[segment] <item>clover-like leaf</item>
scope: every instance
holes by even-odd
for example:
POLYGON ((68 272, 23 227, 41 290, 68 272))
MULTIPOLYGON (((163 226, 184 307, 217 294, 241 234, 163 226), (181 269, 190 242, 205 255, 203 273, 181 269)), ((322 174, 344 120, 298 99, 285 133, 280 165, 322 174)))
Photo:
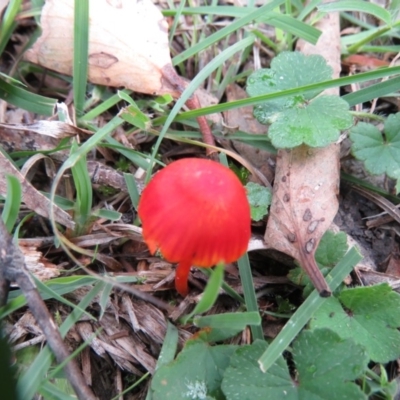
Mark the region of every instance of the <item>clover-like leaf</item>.
POLYGON ((346 398, 357 400, 365 400, 366 396, 357 385, 350 381, 357 379, 366 370, 368 358, 363 347, 357 345, 350 339, 343 340, 335 333, 327 329, 322 329, 311 332, 303 332, 295 342, 293 349, 293 357, 298 377, 297 382, 293 380, 289 372, 287 364, 282 356, 278 358, 277 362, 264 373, 260 369, 257 361, 268 345, 264 342, 257 341, 250 345, 240 347, 231 358, 230 364, 225 372, 221 387, 228 400, 274 400, 278 399, 293 400, 337 400, 346 398))
MULTIPOLYGON (((341 131, 350 127, 352 123, 352 119, 347 102, 336 96, 323 96, 315 98, 321 91, 317 89, 279 99, 267 101, 254 107, 254 115, 262 124, 271 124, 268 133, 272 143, 277 148, 291 148, 304 144, 313 147, 323 147, 337 140, 341 131)), ((330 79, 333 71, 327 64, 324 58, 318 55, 311 55, 307 56, 298 52, 284 52, 273 59, 270 69, 258 70, 249 77, 247 83, 247 91, 250 96, 257 96, 286 90, 330 79)))
POLYGON ((221 398, 221 391, 220 386, 224 370, 228 367, 231 356, 238 346, 230 345, 221 345, 212 347, 201 340, 190 340, 186 344, 183 350, 173 362, 159 368, 154 375, 151 386, 152 400, 178 400, 201 399, 208 400, 221 398))
POLYGON ((281 355, 276 362, 266 373, 262 372, 257 361, 267 348, 267 343, 262 341, 256 341, 251 345, 243 346, 239 348, 231 358, 231 362, 224 375, 221 388, 228 400, 274 400, 278 399, 293 400, 297 399, 297 391, 294 383, 291 379, 286 362, 281 355))
POLYGON ((343 339, 336 333, 328 329, 319 329, 312 332, 306 331, 301 334, 294 344, 293 349, 293 356, 298 373, 299 389, 299 394, 298 399, 311 400, 332 400, 351 399, 355 400, 368 399, 358 386, 351 382, 360 376, 367 369, 368 357, 363 347, 357 344, 351 339, 343 339))
POLYGON ((318 97, 306 104, 299 105, 283 111, 279 117, 270 127, 268 133, 272 143, 277 148, 292 148, 300 145, 305 144, 311 147, 323 147, 339 139, 340 131, 350 127, 352 123, 352 117, 349 113, 349 107, 348 103, 339 97, 326 95, 318 97))
POLYGON ((400 179, 400 112, 389 116, 386 120, 384 126, 383 133, 380 132, 378 128, 371 124, 361 122, 351 129, 349 136, 353 143, 351 149, 353 155, 358 159, 363 161, 368 172, 377 175, 385 173, 390 177, 396 179, 400 179))
POLYGON ((326 300, 322 307, 315 313, 310 323, 311 329, 322 328, 328 328, 336 332, 342 338, 352 338, 357 343, 365 347, 370 358, 375 362, 385 363, 400 356, 400 333, 398 329, 400 325, 400 295, 392 290, 386 283, 381 285, 343 290, 337 298, 333 297, 326 300))
POLYGON ((270 206, 272 194, 270 189, 266 187, 253 182, 248 182, 246 185, 248 201, 249 201, 251 212, 251 219, 254 221, 260 221, 268 212, 268 207, 270 206))

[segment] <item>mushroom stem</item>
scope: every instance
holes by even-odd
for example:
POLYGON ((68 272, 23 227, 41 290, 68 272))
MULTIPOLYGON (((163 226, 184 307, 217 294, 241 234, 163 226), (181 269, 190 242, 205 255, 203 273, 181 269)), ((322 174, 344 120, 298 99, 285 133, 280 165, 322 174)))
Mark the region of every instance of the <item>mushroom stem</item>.
POLYGON ((188 287, 187 280, 188 282, 188 277, 191 267, 191 262, 189 261, 183 261, 178 264, 178 265, 176 269, 175 276, 175 283, 176 289, 180 295, 184 297, 187 295, 188 291, 188 287))

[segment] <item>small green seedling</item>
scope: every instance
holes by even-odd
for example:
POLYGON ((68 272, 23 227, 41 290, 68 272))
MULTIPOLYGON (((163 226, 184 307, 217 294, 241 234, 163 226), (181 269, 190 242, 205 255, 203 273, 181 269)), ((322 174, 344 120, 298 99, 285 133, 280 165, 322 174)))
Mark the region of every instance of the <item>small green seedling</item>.
POLYGON ((249 201, 251 212, 251 219, 256 222, 262 220, 268 213, 268 208, 271 203, 272 194, 270 189, 264 186, 249 181, 246 185, 248 201, 249 201))
POLYGON ((396 188, 398 193, 400 189, 400 113, 390 115, 386 120, 382 132, 374 125, 368 123, 360 122, 350 130, 349 136, 353 143, 351 149, 353 156, 358 159, 363 161, 366 169, 370 173, 374 175, 385 174, 389 177, 397 180, 396 188))

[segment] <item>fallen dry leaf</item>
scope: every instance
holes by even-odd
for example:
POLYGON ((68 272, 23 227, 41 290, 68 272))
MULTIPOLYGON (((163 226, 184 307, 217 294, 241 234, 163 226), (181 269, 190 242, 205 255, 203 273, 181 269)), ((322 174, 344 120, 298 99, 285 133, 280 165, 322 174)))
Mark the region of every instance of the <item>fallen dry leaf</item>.
MULTIPOLYGON (((338 194, 340 177, 339 172, 339 155, 340 147, 337 143, 323 148, 311 148, 303 146, 290 150, 281 150, 278 154, 272 203, 265 238, 268 247, 277 249, 295 258, 309 275, 314 285, 323 297, 330 295, 330 289, 316 263, 314 256, 320 240, 333 221, 338 209, 338 194)), ((320 19, 316 27, 323 32, 315 46, 300 40, 297 48, 307 55, 314 54, 321 54, 333 69, 333 78, 338 78, 340 71, 340 39, 339 18, 338 14, 331 13, 320 19)), ((328 94, 338 94, 332 90, 328 94)))
MULTIPOLYGON (((93 83, 109 86, 125 87, 138 92, 154 95, 158 94, 175 93, 175 97, 179 96, 175 88, 170 86, 163 76, 162 69, 171 64, 168 40, 168 26, 161 13, 155 5, 149 0, 136 1, 126 0, 107 1, 103 0, 89 0, 90 15, 88 79, 93 83)), ((47 0, 42 10, 41 19, 42 34, 31 49, 26 52, 26 60, 67 75, 72 75, 73 65, 73 40, 74 0, 47 0)))
POLYGON ((300 146, 292 150, 280 150, 277 159, 277 168, 275 178, 272 204, 265 237, 266 245, 290 255, 296 259, 311 277, 315 276, 313 282, 320 292, 330 291, 314 259, 315 251, 322 236, 330 225, 337 211, 338 203, 337 197, 338 189, 339 158, 332 155, 332 145, 324 148, 318 149, 300 146), (319 275, 314 274, 318 271, 319 275))
MULTIPOLYGON (((134 1, 128 0, 89 0, 89 33, 88 80, 93 83, 107 86, 124 87, 137 92, 154 95, 169 94, 177 99, 189 84, 175 72, 170 56, 168 38, 168 25, 158 8, 149 0, 134 1)), ((74 11, 74 0, 47 0, 42 10, 41 18, 42 34, 32 47, 25 54, 26 60, 67 75, 73 75, 74 11)), ((205 143, 215 147, 215 142, 205 116, 200 116, 197 120, 205 143)), ((206 105, 198 99, 207 97, 198 95, 199 91, 185 102, 191 110, 206 105)), ((215 153, 213 149, 207 147, 206 151, 208 155, 215 153)))

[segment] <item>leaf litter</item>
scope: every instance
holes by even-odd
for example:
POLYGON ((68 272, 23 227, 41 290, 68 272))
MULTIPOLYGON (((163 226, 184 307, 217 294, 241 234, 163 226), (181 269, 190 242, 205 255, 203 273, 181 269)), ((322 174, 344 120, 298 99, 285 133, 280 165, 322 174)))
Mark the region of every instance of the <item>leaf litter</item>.
MULTIPOLYGON (((67 343, 74 349, 80 342, 97 334, 97 329, 102 328, 101 334, 94 338, 91 345, 95 355, 84 350, 82 354, 82 362, 86 367, 86 378, 92 382, 97 382, 97 375, 101 369, 108 370, 112 363, 116 363, 124 371, 129 371, 138 376, 143 375, 145 371, 154 371, 156 359, 159 353, 166 331, 166 324, 164 314, 156 307, 151 304, 123 295, 116 289, 107 296, 97 297, 90 304, 89 311, 94 315, 103 315, 102 319, 96 323, 81 318, 67 336, 67 343), (89 361, 92 357, 98 364, 89 361)), ((99 201, 104 204, 109 203, 117 206, 129 223, 108 224, 101 221, 93 226, 89 235, 81 236, 74 238, 74 242, 77 246, 90 248, 94 246, 99 246, 87 256, 80 256, 79 261, 87 265, 93 265, 93 256, 98 252, 102 253, 98 260, 103 264, 96 264, 100 272, 104 272, 104 265, 108 273, 114 269, 113 273, 123 278, 129 276, 139 280, 147 277, 141 286, 144 291, 161 294, 165 292, 172 287, 173 277, 173 267, 168 263, 162 262, 157 258, 149 258, 145 247, 140 239, 140 230, 133 229, 132 220, 128 207, 124 206, 127 188, 122 172, 106 166, 103 161, 88 160, 89 172, 95 186, 107 186, 123 191, 110 197, 105 197, 99 193, 99 201), (133 258, 137 263, 137 270, 130 265, 133 258), (121 249, 125 249, 126 253, 122 256, 117 252, 121 249), (121 245, 127 238, 128 242, 122 248, 121 245), (118 259, 115 263, 111 262, 114 257, 118 259)), ((328 221, 333 219, 338 202, 333 200, 337 193, 338 176, 333 172, 338 165, 338 146, 332 146, 328 153, 318 154, 324 161, 328 159, 337 160, 328 168, 329 172, 323 184, 330 188, 320 201, 323 205, 325 200, 331 211, 323 216, 324 206, 318 206, 316 214, 311 211, 311 219, 307 222, 298 216, 306 216, 306 220, 310 217, 308 211, 309 207, 294 204, 294 211, 289 207, 284 208, 290 222, 287 226, 284 219, 282 228, 290 233, 290 229, 294 226, 298 229, 303 245, 314 239, 309 246, 311 256, 316 249, 318 242, 329 225, 328 221), (311 238, 309 230, 313 233, 313 229, 318 231, 311 238)), ((289 182, 281 195, 281 201, 285 202, 285 192, 290 191, 293 195, 294 200, 302 191, 301 187, 306 169, 301 163, 293 164, 296 154, 293 157, 293 150, 283 150, 278 157, 277 171, 274 187, 278 191, 279 176, 284 177, 288 170, 293 180, 289 182), (286 159, 287 163, 280 164, 280 158, 286 159)), ((181 392, 190 397, 208 396, 205 381, 195 375, 194 380, 188 380, 181 392)), ((146 91, 145 93, 163 93, 163 91, 176 92, 174 84, 169 88, 164 79, 155 73, 156 83, 144 84, 147 91, 150 87, 154 92, 146 91)), ((189 297, 180 303, 170 315, 175 320, 183 314, 187 314, 193 303, 198 300, 194 297, 189 297)), ((93 54, 91 67, 106 70, 112 66, 103 63, 114 59, 107 52, 103 58, 100 48, 100 57, 96 50, 93 54)), ((258 290, 264 290, 268 283, 286 284, 288 279, 269 279, 265 276, 255 276, 258 290)), ((26 137, 32 137, 37 150, 47 149, 52 150, 57 144, 47 146, 41 143, 38 135, 27 124, 25 128, 29 130, 26 137)), ((39 246, 46 248, 46 255, 58 263, 60 252, 45 243, 52 239, 50 235, 39 246)), ((235 266, 228 266, 227 281, 242 291, 240 282, 235 275, 235 266)), ((92 287, 88 286, 80 291, 73 291, 67 296, 75 302, 81 301, 92 287)), ((172 150, 172 154, 184 154, 192 149, 180 145, 173 148, 170 144, 166 144, 167 149, 164 161, 168 161, 168 150, 172 150)), ((181 346, 192 334, 190 327, 179 327, 179 333, 181 346)), ((311 340, 321 344, 317 337, 303 335, 299 338, 298 343, 302 343, 303 348, 307 348, 307 343, 311 340)), ((199 273, 194 273, 191 283, 200 288, 204 285, 204 277, 199 273)), ((103 157, 110 162, 115 162, 115 157, 109 149, 99 149, 103 157)), ((55 314, 59 312, 66 314, 69 312, 66 306, 53 304, 51 311, 55 314)), ((231 305, 227 306, 219 304, 212 309, 210 313, 220 313, 230 309, 231 305)), ((350 348, 361 352, 356 356, 359 360, 363 359, 361 350, 356 346, 349 346, 347 341, 344 346, 346 355, 350 348)), ((299 257, 299 248, 288 245, 293 248, 286 252, 295 258, 299 257)), ((28 142, 22 138, 20 147, 16 146, 15 151, 24 151, 33 150, 23 146, 28 142)), ((18 334, 18 340, 23 341, 31 333, 26 329, 18 334)), ((66 56, 72 55, 72 50, 61 55, 64 62, 69 65, 71 59, 66 56)), ((164 50, 160 52, 165 56, 165 48, 169 49, 165 43, 165 29, 164 36, 160 41, 164 50)), ((234 338, 231 342, 242 343, 247 343, 244 334, 242 338, 234 338)), ((245 156, 253 162, 258 154, 250 152, 245 156)), ((310 365, 300 375, 314 374, 310 365)), ((65 160, 65 155, 60 151, 51 155, 60 157, 61 161, 65 160)), ((70 261, 65 260, 57 266, 71 267, 70 261)), ((277 244, 274 248, 282 251, 279 235, 276 240, 277 244)), ((254 373, 260 372, 254 357, 254 373)), ((106 85, 111 85, 108 74, 105 81, 101 82, 106 85)), ((332 54, 339 55, 332 46, 325 46, 326 49, 333 49, 332 54)), ((162 386, 155 391, 163 398, 162 386)), ((15 128, 8 126, 1 126, 2 131, 15 128)), ((343 373, 351 375, 354 370, 343 370, 343 373)), ((337 337, 328 338, 330 343, 337 341, 337 337)), ((320 180, 316 183, 312 180, 313 188, 318 187, 320 180)), ((274 165, 273 160, 274 156, 270 154, 271 161, 270 166, 274 165)), ((270 172, 266 171, 265 176, 271 179, 270 172)), ((300 344, 296 350, 300 354, 302 350, 300 344)), ((287 382, 291 385, 291 377, 287 376, 287 382)), ((299 385, 302 389, 307 387, 307 379, 304 386, 299 385)), ((313 193, 315 197, 319 198, 320 193, 313 193)), ((109 390, 111 383, 103 389, 109 390)), ((170 58, 168 49, 168 62, 170 65, 170 58)), ((121 61, 125 54, 121 51, 121 61)), ((248 133, 253 133, 253 129, 248 129, 248 133)), ((347 390, 355 390, 353 385, 347 390)), ((256 274, 261 270, 255 267, 256 274)), ((200 345, 206 348, 209 352, 209 346, 200 345)), ((173 95, 179 97, 179 91, 173 95)), ((262 305, 268 308, 268 302, 262 305)), ((310 171, 314 172, 312 163, 310 171)), ((299 157, 305 156, 302 151, 299 157)), ((364 368, 358 365, 357 370, 364 368)), ((324 341, 328 340, 320 334, 324 341)), ((67 13, 60 16, 61 20, 67 13)), ((146 145, 144 140, 140 145, 146 145)), ((44 268, 39 263, 38 268, 44 268)), ((35 330, 34 335, 40 335, 35 330)), ((342 353, 337 353, 339 359, 342 353)), ((161 56, 162 62, 166 59, 161 56)), ((326 174, 324 170, 320 175, 326 174)), ((14 329, 8 325, 9 330, 14 329)), ((141 180, 136 180, 139 185, 141 180)), ((229 133, 225 136, 229 139, 229 133)), ((257 260, 253 263, 257 266, 257 260)), ((51 268, 51 262, 47 265, 51 268)), ((25 325, 29 328, 29 322, 25 325)), ((262 275, 266 274, 263 269, 262 275)), ((38 176, 43 177, 40 172, 38 176)), ((55 19, 59 24, 60 20, 55 19)), ((83 132, 79 132, 85 137, 83 132)), ((104 294, 108 293, 105 289, 104 294)))

